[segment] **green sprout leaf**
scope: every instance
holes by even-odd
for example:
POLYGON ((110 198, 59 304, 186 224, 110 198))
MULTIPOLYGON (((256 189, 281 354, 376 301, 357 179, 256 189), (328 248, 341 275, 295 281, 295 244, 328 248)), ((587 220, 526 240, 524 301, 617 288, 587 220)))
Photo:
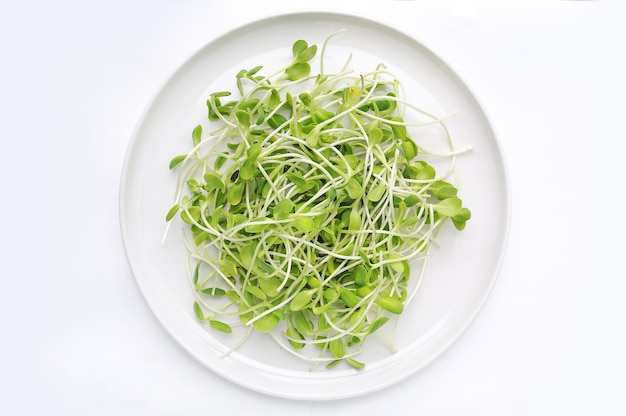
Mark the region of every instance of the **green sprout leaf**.
POLYGON ((201 141, 202 137, 202 125, 198 125, 193 129, 192 134, 192 138, 194 147, 198 145, 201 141))
POLYGON ((310 289, 298 293, 292 300, 289 305, 290 310, 295 311, 301 310, 308 306, 311 302, 312 298, 317 291, 316 289, 310 289))
POLYGON ((296 228, 300 231, 304 233, 312 232, 315 227, 315 223, 314 220, 310 217, 299 217, 293 223, 296 228))
POLYGON ((281 320, 275 315, 271 313, 266 315, 256 320, 252 324, 255 330, 262 333, 268 333, 272 331, 278 324, 281 320))
POLYGON ((289 199, 283 199, 278 202, 274 208, 273 215, 274 219, 278 220, 282 220, 287 219, 294 209, 294 203, 289 199))
POLYGON ((166 215, 166 221, 170 222, 169 221, 174 218, 174 217, 178 212, 180 208, 180 205, 178 204, 173 205, 166 215))
POLYGON ((216 320, 211 319, 213 320, 209 320, 209 323, 212 328, 225 333, 232 333, 232 327, 229 325, 223 322, 216 320))
POLYGON ((187 155, 179 155, 175 157, 170 161, 169 168, 170 170, 173 169, 184 160, 186 159, 187 155))
POLYGON ((293 81, 299 80, 305 78, 310 74, 311 68, 310 64, 306 62, 296 62, 285 70, 285 73, 288 80, 293 81))
POLYGON ((383 296, 377 300, 377 304, 382 308, 394 314, 401 314, 403 310, 403 305, 401 301, 393 297, 383 296))
POLYGON ((350 178, 346 185, 346 190, 348 194, 348 196, 352 199, 357 199, 361 197, 363 193, 363 190, 361 186, 357 180, 353 177, 351 178, 350 178))
POLYGON ((292 46, 292 52, 294 57, 296 57, 306 50, 308 47, 308 43, 304 40, 300 39, 295 42, 292 46))
POLYGON ((203 321, 205 320, 204 314, 198 302, 196 300, 193 305, 194 314, 198 320, 203 321))
POLYGON ((447 217, 453 217, 461 212, 462 206, 462 201, 458 198, 448 198, 438 203, 433 207, 436 212, 441 215, 447 217))

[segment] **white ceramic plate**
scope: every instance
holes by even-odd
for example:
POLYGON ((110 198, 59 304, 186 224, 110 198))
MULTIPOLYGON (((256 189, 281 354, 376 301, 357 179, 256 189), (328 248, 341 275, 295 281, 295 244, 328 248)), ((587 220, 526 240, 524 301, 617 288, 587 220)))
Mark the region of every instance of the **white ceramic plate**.
POLYGON ((240 385, 267 394, 296 399, 325 400, 361 395, 389 386, 413 374, 437 357, 467 328, 485 301, 498 273, 505 249, 509 223, 509 196, 505 169, 500 148, 484 112, 464 82, 440 59, 417 41, 393 29, 362 18, 337 14, 313 12, 278 16, 256 22, 230 32, 205 46, 178 69, 155 96, 140 120, 129 147, 122 175, 120 202, 122 235, 130 265, 140 288, 156 316, 171 334, 186 350, 214 372, 240 385), (406 83, 408 99, 443 116, 459 109, 448 125, 458 147, 473 145, 476 150, 458 159, 460 195, 474 216, 461 234, 450 227, 440 236, 441 248, 435 250, 420 292, 401 317, 395 339, 398 350, 394 354, 382 343, 374 343, 359 359, 367 362, 366 368, 359 371, 345 367, 308 371, 308 366, 281 349, 265 335, 254 336, 239 349, 225 358, 219 357, 233 342, 226 336, 220 336, 198 323, 192 309, 193 294, 187 280, 184 261, 186 255, 180 232, 171 232, 163 245, 164 217, 173 202, 175 177, 167 168, 172 156, 189 151, 191 129, 206 118, 207 93, 225 89, 234 90, 234 75, 241 69, 286 64, 290 58, 291 43, 300 38, 320 45, 327 36, 340 29, 348 30, 332 40, 328 66, 336 59, 341 63, 350 52, 354 55, 352 68, 369 70, 382 61, 406 83))

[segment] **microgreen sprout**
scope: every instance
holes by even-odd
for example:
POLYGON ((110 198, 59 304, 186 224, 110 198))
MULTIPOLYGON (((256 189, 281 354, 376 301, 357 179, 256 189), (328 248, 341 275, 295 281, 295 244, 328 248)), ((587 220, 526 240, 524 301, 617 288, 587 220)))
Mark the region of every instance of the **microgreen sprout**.
POLYGON ((178 215, 185 225, 190 282, 197 297, 192 306, 196 317, 213 329, 227 334, 242 326, 271 335, 285 350, 312 362, 311 369, 321 363, 331 367, 342 361, 359 370, 364 364, 356 359, 370 336, 404 311, 418 289, 434 239, 447 221, 461 231, 471 217, 450 180, 459 150, 455 149, 444 121, 405 100, 401 81, 382 64, 370 71, 357 75, 345 65, 337 74, 324 70, 325 41, 319 60, 320 72, 313 73, 311 64, 317 56, 317 46, 300 39, 293 44, 290 64, 267 76, 261 65, 235 74, 235 92, 215 92, 207 98, 207 121, 192 129, 192 147, 188 153, 174 157, 169 166, 181 174, 174 205, 165 216, 169 223, 178 215), (415 139, 423 126, 438 127, 450 151, 442 154, 428 151, 415 139), (436 157, 449 161, 447 169, 439 173, 426 160, 436 157), (411 278, 411 269, 417 270, 417 277, 411 278))

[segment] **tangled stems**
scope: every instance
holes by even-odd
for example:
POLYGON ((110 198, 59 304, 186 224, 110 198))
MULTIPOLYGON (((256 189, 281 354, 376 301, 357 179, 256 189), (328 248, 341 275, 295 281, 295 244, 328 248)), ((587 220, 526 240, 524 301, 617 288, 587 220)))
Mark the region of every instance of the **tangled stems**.
POLYGON ((448 178, 453 172, 457 153, 443 119, 423 111, 403 98, 401 82, 381 64, 370 72, 357 76, 346 67, 336 74, 325 73, 323 64, 326 42, 319 57, 320 72, 312 75, 310 62, 317 56, 317 47, 302 40, 293 43, 291 64, 268 76, 261 75, 262 66, 240 71, 236 76, 238 99, 230 92, 216 92, 207 99, 208 124, 214 128, 206 135, 202 124, 192 131, 193 148, 186 154, 173 158, 169 167, 180 172, 175 204, 165 216, 169 224, 178 214, 186 226, 189 278, 197 296, 193 306, 197 318, 216 330, 229 333, 237 326, 249 327, 238 346, 252 330, 270 334, 286 350, 313 363, 312 368, 323 362, 329 367, 343 361, 359 369, 365 365, 356 359, 368 338, 394 316, 400 315, 419 287, 431 245, 442 226, 449 221, 460 231, 471 217, 448 178), (438 126, 450 151, 444 154, 427 151, 412 138, 424 126, 438 126), (420 153, 449 160, 447 171, 438 174, 420 153), (411 269, 417 269, 417 276, 411 278, 411 269))

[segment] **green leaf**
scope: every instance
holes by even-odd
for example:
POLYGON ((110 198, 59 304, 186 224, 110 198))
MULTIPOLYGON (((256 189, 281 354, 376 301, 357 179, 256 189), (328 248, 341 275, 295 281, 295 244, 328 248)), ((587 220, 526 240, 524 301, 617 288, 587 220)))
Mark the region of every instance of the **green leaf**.
POLYGON ((201 267, 201 263, 202 262, 198 261, 195 266, 192 280, 194 285, 198 284, 200 265, 201 267))
POLYGON ((169 167, 170 171, 172 169, 183 161, 187 157, 186 153, 185 155, 179 155, 175 157, 170 161, 169 167))
POLYGON ((310 217, 298 217, 293 223, 296 228, 300 231, 304 233, 307 233, 311 231, 315 228, 315 224, 314 220, 310 217))
POLYGON ((360 265, 354 269, 353 275, 355 282, 357 286, 364 286, 368 284, 369 276, 369 274, 364 266, 360 265))
POLYGON ((180 208, 180 205, 178 204, 173 205, 166 215, 166 221, 169 221, 176 215, 180 208))
POLYGON ((286 174, 287 179, 288 179, 293 183, 294 183, 300 192, 305 192, 308 188, 308 184, 306 179, 305 179, 300 171, 295 171, 297 172, 291 172, 286 174))
POLYGON ((257 125, 261 125, 265 119, 266 115, 267 115, 265 110, 263 108, 259 108, 257 114, 258 112, 258 116, 256 122, 257 125))
POLYGON ((467 221, 471 218, 471 214, 470 210, 466 208, 462 208, 457 214, 452 217, 452 221, 454 225, 457 230, 461 231, 465 228, 466 224, 467 221))
POLYGON ((198 125, 193 129, 192 134, 192 138, 194 146, 194 147, 198 145, 201 141, 202 131, 202 125, 198 125))
POLYGON ((236 291, 231 290, 227 290, 229 291, 226 291, 226 296, 234 303, 238 304, 242 301, 241 300, 239 296, 236 291))
POLYGON ((214 97, 217 98, 230 96, 232 93, 228 91, 218 91, 220 92, 215 92, 210 94, 210 97, 214 97))
POLYGON ((244 230, 248 233, 260 233, 272 226, 272 224, 266 222, 260 223, 259 222, 268 220, 266 219, 268 218, 259 218, 249 222, 244 228, 244 230))
POLYGON ((372 292, 372 288, 368 285, 365 286, 357 287, 356 292, 357 295, 362 298, 368 295, 372 292))
POLYGON ((458 198, 449 198, 444 200, 433 206, 433 208, 439 215, 447 217, 453 217, 458 214, 459 214, 462 208, 462 201, 458 198))
POLYGON ((329 303, 335 302, 339 297, 337 290, 332 287, 329 287, 323 290, 323 297, 326 302, 329 303))
POLYGON ((231 114, 233 109, 236 104, 236 101, 231 101, 217 108, 217 109, 220 114, 225 117, 229 117, 231 114))
POLYGON ((257 286, 248 285, 245 289, 246 292, 263 301, 265 301, 267 298, 266 294, 258 287, 257 286))
MULTIPOLYGON (((372 102, 371 105, 372 111, 373 109, 377 115, 381 116, 390 114, 396 109, 397 105, 395 100, 386 99, 384 100, 377 100, 372 102)), ((391 93, 386 94, 389 97, 395 97, 395 94, 391 93)))
POLYGON ((319 131, 317 129, 313 128, 306 136, 306 143, 312 148, 318 148, 320 139, 319 135, 319 131))
POLYGON ((248 270, 252 268, 255 264, 255 260, 256 244, 250 243, 242 247, 239 251, 239 259, 242 265, 248 270))
POLYGON ((356 306, 361 300, 361 298, 352 291, 348 289, 342 289, 339 294, 339 298, 347 307, 352 308, 356 306))
POLYGON ((242 164, 239 171, 239 175, 242 179, 247 181, 248 180, 252 178, 257 171, 257 166, 256 161, 248 159, 246 159, 242 164))
POLYGON ((312 113, 311 116, 314 122, 319 124, 324 122, 330 119, 336 115, 332 112, 320 108, 316 108, 312 113))
POLYGON ((372 102, 372 106, 375 111, 379 114, 382 112, 386 112, 391 106, 391 103, 387 100, 379 100, 372 102))
POLYGON ((247 71, 247 76, 252 76, 258 73, 263 67, 264 66, 259 65, 247 71))
POLYGON ((279 220, 283 220, 287 218, 293 212, 294 208, 294 203, 289 199, 285 198, 276 204, 273 211, 273 215, 274 219, 279 220))
POLYGON ((282 282, 278 277, 271 277, 271 278, 260 276, 256 281, 258 285, 268 297, 275 297, 279 295, 279 288, 282 282))
POLYGON ((309 335, 313 334, 315 329, 313 324, 306 311, 307 310, 300 310, 293 313, 293 317, 294 323, 299 332, 304 335, 309 335))
POLYGON ((186 223, 192 225, 200 221, 201 215, 201 211, 200 207, 196 206, 190 206, 186 211, 182 211, 181 214, 181 219, 186 223))
POLYGON ((420 180, 431 180, 435 178, 436 174, 436 172, 434 168, 430 165, 424 165, 417 173, 415 179, 420 180))
POLYGON ((314 58, 317 52, 317 47, 316 45, 312 45, 307 48, 306 49, 301 51, 297 54, 295 58, 295 62, 307 62, 314 58))
POLYGON ((336 338, 338 339, 331 340, 329 343, 329 349, 332 354, 337 358, 343 358, 345 354, 345 349, 344 345, 343 340, 342 338, 336 338))
POLYGON ((305 62, 297 62, 288 67, 285 71, 288 80, 293 81, 299 80, 306 77, 310 74, 311 68, 309 64, 305 62))
POLYGON ((383 133, 381 129, 377 128, 373 128, 370 132, 369 130, 368 139, 369 143, 372 145, 380 144, 382 142, 383 138, 383 133))
POLYGON ((352 154, 346 154, 345 153, 344 158, 348 165, 351 169, 357 169, 358 166, 360 162, 359 158, 356 155, 352 154))
POLYGON ((357 199, 361 197, 363 193, 363 190, 360 183, 353 177, 351 177, 348 181, 346 185, 346 190, 348 194, 348 196, 352 199, 357 199))
POLYGON ((209 320, 209 323, 212 328, 225 333, 232 333, 232 327, 229 325, 223 322, 216 320, 211 319, 213 320, 209 320))
POLYGON ((355 86, 351 86, 344 89, 342 98, 345 105, 344 108, 348 108, 356 104, 359 100, 361 96, 361 89, 355 86))
POLYGON ((241 110, 252 110, 256 107, 260 100, 257 98, 252 98, 241 101, 239 108, 241 110))
POLYGON ((195 194, 200 193, 200 186, 198 182, 194 179, 190 179, 186 181, 186 182, 191 192, 193 192, 195 194))
POLYGON ((406 259, 402 261, 403 270, 402 273, 403 273, 403 277, 408 280, 408 279, 410 276, 411 270, 409 262, 406 259))
POLYGON ((445 186, 436 190, 435 195, 439 200, 443 200, 448 198, 452 198, 457 196, 457 190, 455 187, 451 186, 445 186))
POLYGON ((267 121, 270 126, 274 129, 278 129, 279 128, 287 122, 287 119, 282 115, 278 113, 276 113, 270 117, 267 121))
POLYGON ((383 296, 376 301, 376 302, 380 307, 392 313, 397 314, 401 314, 403 310, 403 305, 401 301, 396 298, 387 296, 383 296))
POLYGON ((220 120, 218 113, 222 113, 220 112, 224 110, 221 102, 220 97, 225 97, 231 94, 230 92, 218 92, 210 95, 206 102, 208 110, 208 116, 209 120, 214 121, 220 120))
POLYGON ((416 157, 418 153, 418 149, 416 144, 410 139, 407 139, 402 142, 401 146, 401 150, 407 161, 411 161, 412 160, 416 157))
POLYGON ((383 185, 379 185, 374 187, 369 191, 367 195, 367 199, 372 202, 377 202, 381 200, 387 190, 387 186, 383 185))
POLYGON ((216 297, 221 297, 226 295, 226 291, 223 289, 216 287, 212 287, 210 288, 206 288, 201 290, 201 293, 208 295, 210 295, 216 297))
MULTIPOLYGON (((351 347, 360 343, 362 340, 360 337, 356 336, 350 336, 347 343, 348 347, 351 347)), ((357 363, 359 362, 355 360, 356 364, 357 363)), ((364 364, 363 365, 364 367, 364 364)))
POLYGON ((390 126, 392 130, 395 137, 404 142, 407 138, 407 130, 406 125, 402 124, 396 124, 399 123, 404 123, 404 121, 401 117, 395 116, 391 117, 387 118, 391 121, 396 122, 397 123, 390 123, 390 126))
MULTIPOLYGON (((298 340, 304 340, 304 339, 303 335, 299 333, 295 327, 289 323, 286 333, 289 338, 292 338, 298 340)), ((296 350, 302 349, 305 345, 303 342, 298 342, 290 339, 289 341, 292 347, 296 350)))
POLYGON ((456 229, 460 231, 464 230, 466 225, 466 221, 458 221, 453 218, 452 217, 452 221, 456 229))
POLYGON ((329 313, 329 315, 321 315, 318 317, 317 330, 317 334, 320 334, 324 332, 329 330, 331 327, 329 323, 328 324, 328 319, 332 319, 332 318, 329 313))
POLYGON ((359 230, 361 227, 361 216, 359 212, 353 207, 350 211, 349 220, 348 230, 355 231, 359 230))
POLYGON ((307 92, 302 92, 304 93, 300 93, 298 96, 300 100, 305 106, 309 106, 311 102, 311 95, 307 92))
POLYGON ((300 39, 295 42, 292 46, 292 52, 294 57, 298 56, 298 55, 308 48, 308 43, 304 40, 300 39))
POLYGON ((465 208, 461 208, 461 209, 458 213, 453 216, 453 219, 457 221, 468 221, 471 217, 471 212, 469 209, 465 208))
POLYGON ((225 191, 225 185, 221 178, 211 173, 206 173, 204 176, 205 185, 205 189, 208 191, 212 189, 216 189, 218 190, 225 191))
POLYGON ((312 275, 311 275, 307 277, 307 284, 312 288, 318 288, 320 285, 320 280, 316 277, 312 275))
POLYGON ((216 169, 220 169, 226 161, 227 160, 225 156, 221 155, 220 155, 216 157, 214 164, 214 168, 216 169))
POLYGON ((229 203, 233 206, 237 205, 242 201, 244 189, 244 183, 240 182, 235 184, 229 188, 227 195, 227 199, 229 203))
POLYGON ((386 316, 382 316, 374 321, 371 325, 368 331, 368 334, 371 334, 377 330, 385 324, 390 318, 386 316))
POLYGON ((403 227, 410 227, 414 225, 418 222, 420 218, 418 216, 414 215, 411 215, 401 221, 400 225, 403 227))
POLYGON ((224 275, 229 276, 235 276, 237 273, 237 264, 229 258, 226 258, 222 260, 220 270, 224 275))
POLYGON ((258 319, 253 322, 252 325, 258 332, 264 333, 268 333, 272 331, 276 326, 280 320, 275 314, 270 313, 258 319))
POLYGON ((303 309, 307 307, 311 302, 313 295, 318 291, 315 289, 310 289, 308 290, 304 290, 298 293, 290 302, 289 307, 291 311, 298 311, 303 309))
POLYGON ((365 367, 365 364, 352 358, 346 358, 346 362, 353 367, 357 369, 361 369, 365 367))
POLYGON ((416 205, 419 201, 420 200, 418 196, 414 194, 410 195, 403 200, 406 207, 412 207, 416 205))
POLYGON ((256 264, 260 270, 261 271, 265 273, 270 274, 274 273, 276 271, 274 267, 260 258, 257 258, 256 263, 256 264))
POLYGON ((249 128, 251 124, 250 119, 250 115, 247 111, 241 110, 237 110, 235 114, 236 118, 240 125, 246 129, 248 129, 249 128))
POLYGON ((242 323, 246 324, 247 323, 254 317, 253 313, 245 303, 240 299, 239 308, 239 317, 242 323))
MULTIPOLYGON (((198 233, 197 234, 194 238, 194 244, 197 246, 199 246, 204 242, 211 237, 211 234, 207 232, 203 231, 202 231, 198 233)), ((209 221, 211 220, 209 217, 209 221)))
POLYGON ((248 159, 252 161, 256 161, 258 158, 263 149, 261 144, 259 143, 254 143, 248 148, 246 152, 247 152, 248 159))
POLYGON ((304 290, 296 295, 289 304, 289 309, 293 311, 297 311, 301 310, 305 308, 310 304, 314 294, 318 291, 314 289, 310 289, 308 290, 304 290))
POLYGON ((196 301, 194 301, 193 307, 194 313, 197 319, 201 321, 204 321, 205 319, 204 314, 198 302, 196 301))
POLYGON ((268 106, 270 110, 274 110, 281 102, 281 100, 280 96, 278 92, 275 88, 272 88, 268 102, 268 106))

